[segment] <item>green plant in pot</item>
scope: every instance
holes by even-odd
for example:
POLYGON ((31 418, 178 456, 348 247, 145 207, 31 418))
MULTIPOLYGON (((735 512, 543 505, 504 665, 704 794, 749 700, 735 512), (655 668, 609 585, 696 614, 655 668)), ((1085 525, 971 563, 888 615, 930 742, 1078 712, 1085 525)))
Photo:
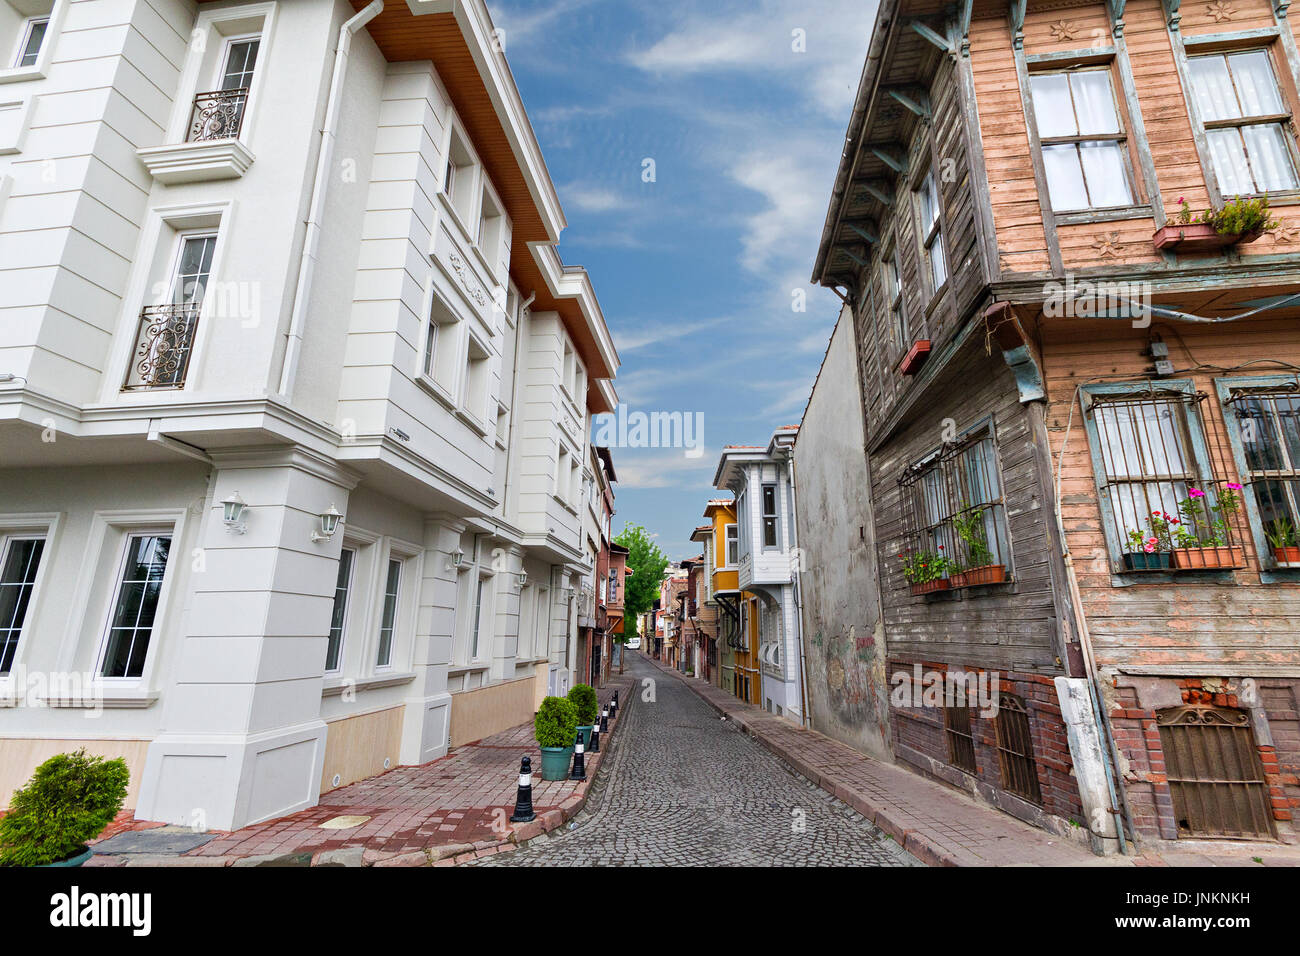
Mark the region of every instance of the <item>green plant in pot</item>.
POLYGON ((582 684, 577 684, 569 691, 567 698, 576 708, 577 732, 581 734, 585 748, 590 747, 590 739, 592 730, 599 712, 598 698, 595 690, 590 685, 582 684))
POLYGON ((1271 522, 1266 535, 1273 550, 1275 562, 1278 567, 1285 567, 1289 568, 1300 567, 1300 539, 1295 528, 1289 520, 1284 518, 1278 518, 1271 522))
POLYGON ((577 710, 567 698, 548 696, 543 701, 535 717, 535 736, 541 751, 542 780, 559 781, 567 778, 576 740, 577 710))
POLYGON ((8 813, 0 821, 0 866, 79 866, 93 855, 86 843, 100 835, 122 809, 129 782, 129 770, 124 760, 90 756, 83 748, 74 753, 56 755, 40 765, 26 785, 14 793, 8 813))
POLYGON ((965 547, 967 562, 960 572, 952 578, 952 587, 960 587, 999 583, 1005 581, 1005 565, 997 562, 988 542, 985 520, 986 507, 965 505, 962 512, 952 519, 953 528, 965 547))

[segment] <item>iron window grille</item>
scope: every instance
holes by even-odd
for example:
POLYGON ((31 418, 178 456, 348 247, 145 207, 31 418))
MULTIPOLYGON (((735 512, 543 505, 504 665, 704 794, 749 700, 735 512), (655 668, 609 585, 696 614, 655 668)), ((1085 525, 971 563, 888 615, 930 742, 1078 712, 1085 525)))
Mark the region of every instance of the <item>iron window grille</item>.
POLYGON ((1004 694, 999 697, 998 713, 995 719, 997 744, 1003 788, 1035 804, 1042 804, 1042 799, 1034 756, 1030 718, 1025 704, 1019 697, 1004 694))
POLYGON ((966 706, 951 706, 943 708, 945 734, 948 750, 950 764, 958 769, 971 774, 977 774, 977 769, 973 734, 971 726, 970 708, 966 706))
POLYGON ((202 304, 194 301, 182 303, 148 306, 141 310, 133 358, 123 390, 183 387, 186 381, 202 304))
POLYGON ((1157 712, 1157 724, 1180 837, 1276 838, 1269 790, 1248 715, 1245 711, 1190 704, 1157 712))
POLYGON ((1206 394, 1169 383, 1084 388, 1084 402, 1103 524, 1115 572, 1129 572, 1231 569, 1245 567, 1242 484, 1216 477, 1212 464, 1228 461, 1220 432, 1205 430, 1206 394))
POLYGON ((939 576, 957 587, 1009 581, 1010 550, 1005 508, 992 420, 988 421, 911 466, 899 480, 905 526, 902 553, 905 560, 929 556, 947 566, 939 576))
POLYGON ((1261 562, 1274 568, 1300 568, 1300 390, 1295 379, 1289 378, 1221 381, 1219 386, 1236 461, 1246 487, 1245 506, 1261 562))
POLYGON ((212 91, 197 94, 194 99, 189 123, 187 141, 200 142, 238 138, 240 134, 249 92, 248 88, 212 91))

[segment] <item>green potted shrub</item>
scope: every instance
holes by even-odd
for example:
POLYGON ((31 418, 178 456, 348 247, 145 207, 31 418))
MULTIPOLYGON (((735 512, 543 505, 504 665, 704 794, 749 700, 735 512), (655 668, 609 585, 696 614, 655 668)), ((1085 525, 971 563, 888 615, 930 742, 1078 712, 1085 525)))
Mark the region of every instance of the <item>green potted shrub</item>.
POLYGON ((14 793, 8 813, 0 821, 0 866, 80 866, 94 853, 86 844, 100 835, 120 811, 125 800, 129 781, 129 770, 124 760, 90 756, 83 748, 74 753, 55 755, 38 767, 27 784, 14 793))
POLYGON ((958 573, 951 576, 951 586, 957 588, 1000 583, 1006 581, 1005 564, 995 563, 995 557, 988 543, 984 517, 986 509, 982 506, 972 507, 967 505, 961 514, 952 519, 954 530, 965 546, 967 562, 958 573))
POLYGON ((559 781, 567 778, 576 740, 577 713, 573 704, 565 698, 548 696, 543 701, 535 717, 535 736, 541 751, 542 780, 559 781))
MULTIPOLYGON (((905 578, 911 586, 912 595, 920 595, 948 589, 949 585, 948 575, 954 570, 951 563, 945 555, 926 551, 907 553, 903 558, 903 569, 905 578)), ((939 551, 943 551, 944 547, 940 544, 939 551)))
POLYGON ((581 734, 585 748, 590 747, 590 739, 592 730, 599 712, 598 698, 595 690, 590 685, 582 684, 577 684, 568 692, 567 699, 575 706, 577 723, 577 732, 581 734))
POLYGON ((1230 246, 1251 243, 1265 233, 1278 227, 1280 221, 1271 213, 1268 196, 1264 194, 1258 197, 1237 197, 1224 203, 1220 210, 1208 209, 1194 218, 1185 197, 1178 198, 1178 214, 1168 220, 1155 234, 1152 240, 1157 251, 1167 250, 1182 253, 1216 251, 1230 246))

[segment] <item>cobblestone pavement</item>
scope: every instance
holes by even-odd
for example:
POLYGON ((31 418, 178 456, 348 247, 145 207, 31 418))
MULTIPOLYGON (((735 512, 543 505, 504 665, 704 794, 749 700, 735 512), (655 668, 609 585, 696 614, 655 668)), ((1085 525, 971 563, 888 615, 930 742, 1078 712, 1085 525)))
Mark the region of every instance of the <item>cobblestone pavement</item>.
POLYGON ((690 690, 633 654, 628 656, 627 672, 655 680, 655 701, 644 700, 641 685, 632 689, 623 724, 613 742, 612 760, 602 767, 585 810, 572 820, 569 830, 536 839, 516 851, 471 862, 470 866, 707 865, 721 866, 920 865, 858 813, 798 775, 761 746, 722 720, 690 690))

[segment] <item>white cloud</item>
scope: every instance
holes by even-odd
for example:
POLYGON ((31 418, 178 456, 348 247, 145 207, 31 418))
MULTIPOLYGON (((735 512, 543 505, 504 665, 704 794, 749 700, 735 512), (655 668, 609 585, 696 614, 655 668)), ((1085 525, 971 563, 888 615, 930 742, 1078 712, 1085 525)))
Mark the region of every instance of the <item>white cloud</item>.
POLYGON ((623 209, 628 206, 627 200, 610 188, 591 183, 576 182, 560 188, 560 192, 564 203, 588 212, 605 212, 623 209))
POLYGON ((687 458, 684 449, 648 449, 638 451, 615 448, 613 452, 617 481, 615 487, 616 495, 619 490, 684 487, 697 488, 702 484, 710 482, 717 465, 718 452, 705 449, 698 458, 687 458))

